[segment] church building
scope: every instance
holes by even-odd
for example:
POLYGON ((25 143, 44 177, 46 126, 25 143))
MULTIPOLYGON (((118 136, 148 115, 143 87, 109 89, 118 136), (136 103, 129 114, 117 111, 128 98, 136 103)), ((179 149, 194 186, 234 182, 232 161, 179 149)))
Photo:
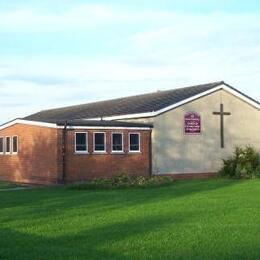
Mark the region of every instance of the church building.
POLYGON ((176 179, 183 178, 201 178, 214 176, 222 165, 222 160, 232 154, 235 147, 251 145, 260 151, 260 103, 239 91, 226 83, 222 81, 212 83, 116 99, 42 111, 21 119, 17 119, 0 126, 0 180, 5 180, 26 183, 48 184, 67 183, 78 181, 83 181, 101 177, 110 177, 125 172, 131 175, 169 175, 176 179))

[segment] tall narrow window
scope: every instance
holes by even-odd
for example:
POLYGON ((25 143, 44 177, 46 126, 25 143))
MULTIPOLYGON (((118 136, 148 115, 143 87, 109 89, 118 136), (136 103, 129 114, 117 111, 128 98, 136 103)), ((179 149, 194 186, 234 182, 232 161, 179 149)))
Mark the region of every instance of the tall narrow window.
POLYGON ((105 140, 105 133, 101 132, 98 132, 94 133, 94 152, 104 152, 106 151, 105 147, 106 149, 105 140))
POLYGON ((112 133, 112 152, 123 152, 123 134, 121 133, 112 133))
POLYGON ((4 152, 4 138, 2 137, 0 137, 0 154, 3 154, 4 152))
POLYGON ((75 152, 78 153, 87 153, 88 151, 88 142, 87 133, 85 132, 76 132, 75 135, 75 152))
POLYGON ((129 136, 129 151, 132 152, 140 152, 140 134, 138 133, 130 133, 129 136))
POLYGON ((5 152, 6 154, 10 154, 11 152, 11 138, 10 137, 6 137, 5 140, 5 152))
POLYGON ((12 139, 12 152, 13 154, 17 154, 18 152, 18 136, 13 136, 12 139))

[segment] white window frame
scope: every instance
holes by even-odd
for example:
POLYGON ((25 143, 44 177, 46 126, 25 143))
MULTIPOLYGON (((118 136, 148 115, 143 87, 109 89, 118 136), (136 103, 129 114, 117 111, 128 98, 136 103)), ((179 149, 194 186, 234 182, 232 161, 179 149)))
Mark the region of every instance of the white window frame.
POLYGON ((3 141, 3 150, 4 151, 0 152, 0 155, 4 155, 5 153, 5 137, 1 136, 0 135, 0 139, 4 140, 3 141))
POLYGON ((84 131, 80 131, 82 132, 75 132, 74 135, 74 153, 77 154, 88 154, 88 145, 89 147, 88 142, 88 132, 84 131), (77 145, 76 138, 77 134, 85 134, 86 138, 86 150, 83 150, 77 151, 77 145))
POLYGON ((96 131, 94 132, 93 133, 93 153, 98 154, 103 154, 107 153, 106 146, 106 132, 102 131, 96 131), (100 133, 104 134, 104 150, 95 150, 95 135, 98 134, 102 134, 100 133))
POLYGON ((124 136, 123 132, 112 132, 111 135, 111 152, 114 153, 124 153, 124 136), (122 138, 122 150, 113 150, 113 135, 115 134, 120 134, 122 138))
POLYGON ((140 153, 141 151, 141 136, 139 132, 130 132, 128 138, 128 144, 129 148, 128 146, 129 153, 140 153), (138 135, 139 137, 139 150, 131 150, 130 136, 133 134, 138 135))
POLYGON ((12 143, 11 145, 12 140, 11 136, 6 136, 5 139, 4 144, 5 142, 4 150, 6 155, 10 155, 12 150, 12 143), (9 147, 9 151, 8 153, 6 147, 7 149, 7 138, 11 139, 10 140, 9 147))
POLYGON ((11 148, 12 154, 16 155, 17 153, 18 155, 19 147, 18 149, 19 145, 18 137, 19 136, 15 135, 11 137, 11 148), (17 139, 17 150, 15 153, 13 150, 13 138, 16 137, 17 139))

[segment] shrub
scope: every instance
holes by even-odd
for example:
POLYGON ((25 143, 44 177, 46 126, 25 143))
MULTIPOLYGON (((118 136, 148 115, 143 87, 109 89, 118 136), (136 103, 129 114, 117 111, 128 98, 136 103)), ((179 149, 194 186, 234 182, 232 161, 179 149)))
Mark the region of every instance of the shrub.
POLYGON ((227 159, 223 159, 223 166, 219 173, 220 176, 225 176, 233 178, 251 178, 260 177, 260 153, 255 150, 252 146, 247 146, 245 147, 236 147, 233 155, 227 159))
POLYGON ((86 182, 76 183, 70 186, 69 187, 69 188, 81 190, 88 189, 113 189, 120 188, 139 187, 144 188, 149 187, 153 187, 167 185, 173 182, 172 178, 164 176, 155 176, 151 177, 137 176, 131 176, 124 172, 112 178, 100 178, 94 179, 88 182, 86 182))

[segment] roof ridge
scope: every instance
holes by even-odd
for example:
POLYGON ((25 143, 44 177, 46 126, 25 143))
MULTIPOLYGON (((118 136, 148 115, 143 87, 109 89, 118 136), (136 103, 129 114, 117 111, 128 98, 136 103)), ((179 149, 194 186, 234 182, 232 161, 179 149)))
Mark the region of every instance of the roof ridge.
POLYGON ((215 82, 206 83, 202 84, 192 85, 185 87, 177 87, 173 89, 162 90, 151 92, 141 94, 126 96, 124 97, 114 98, 103 100, 86 103, 82 103, 82 104, 66 106, 62 107, 52 108, 44 110, 42 110, 36 113, 38 113, 52 111, 58 111, 58 110, 74 108, 85 106, 92 104, 99 104, 109 102, 122 100, 122 101, 127 99, 134 98, 142 97, 156 94, 157 93, 161 93, 161 94, 178 90, 193 88, 198 87, 202 87, 208 85, 212 85, 217 86, 223 84, 227 84, 223 81, 217 81, 215 82))
POLYGON ((46 122, 49 120, 57 120, 64 119, 68 120, 75 119, 89 119, 112 118, 117 119, 126 116, 130 118, 141 116, 149 117, 159 113, 162 113, 196 99, 212 93, 221 89, 224 89, 250 104, 259 109, 259 102, 253 99, 227 84, 223 80, 209 83, 196 85, 185 87, 177 87, 177 88, 154 92, 147 93, 125 97, 93 102, 77 105, 45 110, 28 116, 23 118, 29 120, 46 122))

